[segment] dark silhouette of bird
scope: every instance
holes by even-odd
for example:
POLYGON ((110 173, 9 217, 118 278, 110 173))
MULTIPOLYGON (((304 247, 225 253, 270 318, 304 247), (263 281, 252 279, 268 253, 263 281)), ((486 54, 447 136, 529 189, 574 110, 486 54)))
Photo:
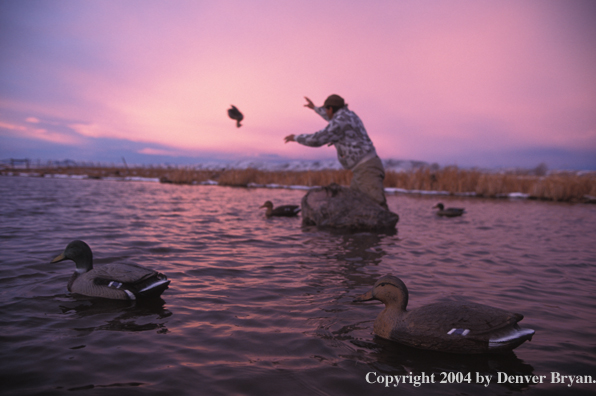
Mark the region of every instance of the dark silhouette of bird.
POLYGON ((462 208, 445 208, 443 204, 442 203, 438 203, 432 208, 438 208, 437 215, 441 216, 452 217, 461 216, 466 211, 462 208))
POLYGON ((228 109, 228 116, 232 119, 237 121, 237 127, 241 127, 241 123, 240 123, 243 119, 243 114, 233 105, 232 104, 230 109, 228 109))
POLYGON ((296 216, 301 210, 300 206, 294 205, 285 205, 277 207, 274 209, 271 201, 267 201, 259 208, 267 208, 266 213, 266 217, 276 216, 291 217, 296 216))

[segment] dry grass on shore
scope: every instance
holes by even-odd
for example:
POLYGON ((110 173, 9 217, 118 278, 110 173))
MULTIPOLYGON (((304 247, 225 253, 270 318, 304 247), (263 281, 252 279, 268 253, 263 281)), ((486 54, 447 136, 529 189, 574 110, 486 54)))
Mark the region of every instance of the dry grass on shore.
MULTIPOLYGON (((572 172, 553 173, 542 176, 522 171, 502 173, 491 173, 473 169, 467 170, 451 167, 436 169, 422 167, 410 171, 402 172, 387 171, 384 186, 412 191, 440 191, 455 194, 473 193, 481 197, 500 197, 512 193, 525 194, 534 199, 570 202, 584 202, 593 201, 596 196, 596 172, 580 174, 572 172)), ((264 171, 253 169, 211 170, 198 170, 187 167, 130 167, 126 168, 112 167, 70 166, 41 168, 25 171, 21 169, 6 169, 1 173, 35 173, 40 175, 53 174, 86 175, 91 178, 122 177, 133 177, 156 178, 165 183, 188 184, 198 184, 211 180, 220 185, 245 187, 251 184, 261 185, 274 184, 288 186, 296 185, 307 186, 323 186, 333 183, 349 185, 352 172, 344 170, 296 171, 264 171)))
POLYGON ((585 201, 596 196, 596 172, 581 174, 573 172, 563 172, 540 176, 522 172, 496 173, 489 173, 476 170, 463 170, 456 167, 448 167, 438 170, 432 170, 428 168, 421 168, 408 172, 386 172, 385 187, 394 187, 409 190, 436 191, 443 191, 453 194, 473 193, 481 197, 498 197, 514 193, 527 194, 530 198, 557 201, 576 202, 585 201))

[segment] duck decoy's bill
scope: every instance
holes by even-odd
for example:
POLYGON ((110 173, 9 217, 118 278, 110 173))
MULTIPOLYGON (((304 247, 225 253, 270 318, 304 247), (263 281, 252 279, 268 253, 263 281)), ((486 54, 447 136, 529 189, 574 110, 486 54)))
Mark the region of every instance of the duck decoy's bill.
POLYGON ((62 253, 52 259, 50 263, 55 263, 63 261, 67 259, 64 254, 65 253, 62 253))
POLYGON ((372 290, 369 291, 369 292, 362 294, 356 297, 353 301, 354 302, 361 302, 370 301, 374 299, 372 290))

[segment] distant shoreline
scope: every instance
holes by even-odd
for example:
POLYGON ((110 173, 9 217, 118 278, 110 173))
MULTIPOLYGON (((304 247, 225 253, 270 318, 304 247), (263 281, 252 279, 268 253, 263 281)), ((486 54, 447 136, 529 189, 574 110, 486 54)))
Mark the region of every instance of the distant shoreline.
MULTIPOLYGON (((492 172, 477 170, 465 170, 454 166, 439 168, 425 166, 403 171, 387 170, 384 184, 387 193, 403 194, 425 194, 495 198, 520 198, 561 202, 596 203, 596 172, 543 172, 520 170, 501 172, 492 172)), ((213 185, 243 187, 283 188, 306 189, 336 183, 342 185, 349 185, 351 178, 351 171, 333 169, 321 170, 279 170, 269 171, 250 168, 244 169, 221 169, 217 170, 197 169, 191 167, 139 166, 122 167, 86 166, 71 166, 39 167, 24 169, 17 167, 6 167, 0 170, 1 176, 55 177, 133 181, 144 181, 190 185, 213 185)))

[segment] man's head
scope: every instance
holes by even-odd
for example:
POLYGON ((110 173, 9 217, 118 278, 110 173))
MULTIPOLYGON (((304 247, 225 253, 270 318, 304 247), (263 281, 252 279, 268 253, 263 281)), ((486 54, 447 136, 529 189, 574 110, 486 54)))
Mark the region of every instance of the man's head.
POLYGON ((334 94, 332 94, 325 100, 324 105, 325 109, 330 110, 331 114, 335 114, 337 111, 345 106, 345 102, 343 98, 338 95, 334 94))

